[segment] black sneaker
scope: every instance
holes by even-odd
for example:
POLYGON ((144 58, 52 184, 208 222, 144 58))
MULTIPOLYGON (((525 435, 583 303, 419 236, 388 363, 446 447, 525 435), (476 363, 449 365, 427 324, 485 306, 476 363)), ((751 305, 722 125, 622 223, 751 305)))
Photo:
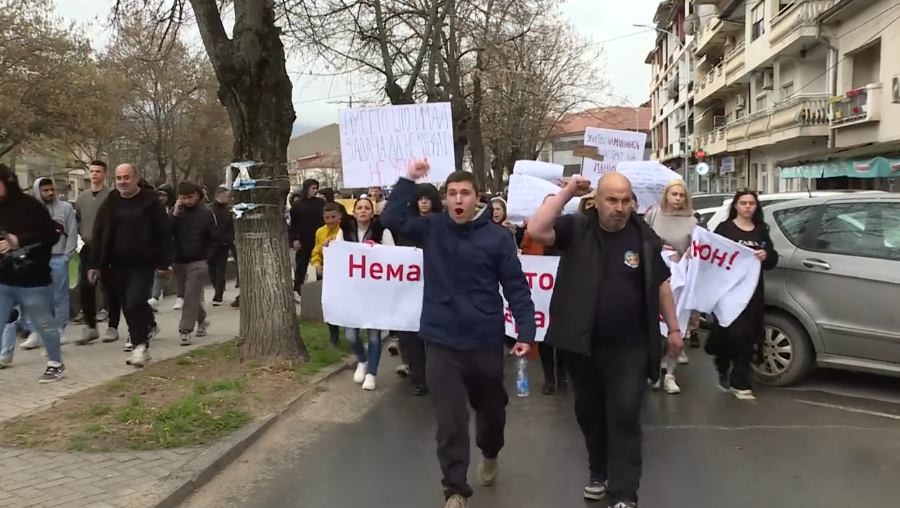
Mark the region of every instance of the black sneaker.
POLYGON ((583 498, 590 500, 601 500, 606 497, 608 490, 608 484, 606 481, 595 478, 591 478, 583 490, 583 498))
POLYGON ((690 348, 695 349, 701 348, 702 345, 701 340, 697 331, 694 331, 690 333, 688 341, 690 348))
POLYGON ((718 373, 718 386, 722 391, 726 392, 730 392, 731 390, 729 375, 722 373, 718 373))
POLYGON ((220 298, 218 299, 214 299, 212 300, 212 304, 215 308, 215 306, 220 306, 223 304, 223 300, 220 298))
POLYGON ((60 380, 63 376, 65 371, 65 367, 62 363, 58 365, 48 365, 46 369, 42 375, 39 379, 39 383, 45 384, 54 382, 60 380))

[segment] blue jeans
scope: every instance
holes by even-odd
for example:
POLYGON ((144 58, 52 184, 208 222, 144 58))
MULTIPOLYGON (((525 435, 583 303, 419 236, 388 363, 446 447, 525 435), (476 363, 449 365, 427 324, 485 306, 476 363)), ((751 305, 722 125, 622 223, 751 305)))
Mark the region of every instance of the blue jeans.
POLYGON ((52 281, 50 286, 52 293, 52 312, 55 324, 60 331, 65 330, 69 322, 70 314, 69 270, 69 260, 62 256, 54 255, 51 259, 50 264, 52 281))
POLYGON ((361 342, 361 329, 346 328, 345 332, 352 349, 360 363, 366 363, 367 367, 367 373, 376 376, 379 365, 382 347, 382 342, 381 331, 377 330, 367 330, 368 342, 368 349, 366 350, 361 342))
MULTIPOLYGON (((9 316, 16 305, 20 305, 24 314, 28 316, 33 326, 42 338, 50 362, 61 363, 60 331, 55 322, 53 315, 53 295, 51 287, 16 287, 4 285, 0 285, 0 316, 9 316)), ((15 346, 15 334, 3 333, 1 350, 11 356, 15 346)))

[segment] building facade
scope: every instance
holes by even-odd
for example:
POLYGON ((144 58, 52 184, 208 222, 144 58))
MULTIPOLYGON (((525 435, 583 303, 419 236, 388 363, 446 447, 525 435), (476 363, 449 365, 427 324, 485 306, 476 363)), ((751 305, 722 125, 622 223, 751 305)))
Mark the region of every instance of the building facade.
MULTIPOLYGON (((685 14, 681 30, 694 34, 691 56, 693 63, 693 131, 691 147, 712 168, 707 183, 708 191, 723 192, 745 186, 765 193, 808 189, 893 189, 900 164, 900 120, 889 112, 899 111, 900 91, 892 92, 893 78, 900 73, 900 10, 888 0, 690 0, 681 8, 685 14)), ((662 70, 654 61, 654 84, 663 81, 662 70)), ((675 30, 660 26, 677 34, 679 16, 670 14, 664 19, 675 19, 675 30)))

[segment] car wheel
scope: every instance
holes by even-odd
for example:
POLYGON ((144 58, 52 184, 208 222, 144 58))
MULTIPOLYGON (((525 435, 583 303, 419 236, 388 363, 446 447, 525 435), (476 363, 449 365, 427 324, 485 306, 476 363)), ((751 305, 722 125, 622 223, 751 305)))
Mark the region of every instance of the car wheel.
POLYGON ((814 351, 806 331, 791 318, 780 313, 766 312, 764 319, 765 335, 763 342, 763 362, 759 365, 754 365, 755 377, 762 383, 777 386, 788 386, 796 383, 806 376, 813 366, 814 351))

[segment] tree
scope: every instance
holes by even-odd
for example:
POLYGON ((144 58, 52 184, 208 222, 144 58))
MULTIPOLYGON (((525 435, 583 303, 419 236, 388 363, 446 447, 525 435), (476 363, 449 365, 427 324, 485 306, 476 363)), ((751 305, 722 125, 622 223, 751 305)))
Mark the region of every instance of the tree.
POLYGON ((75 27, 64 25, 52 16, 52 3, 47 0, 0 0, 0 119, 0 157, 21 144, 38 139, 61 139, 86 138, 116 115, 116 105, 109 98, 115 95, 110 84, 100 72, 89 45, 78 38, 75 27))
POLYGON ((255 161, 249 168, 250 177, 257 182, 253 189, 232 193, 236 204, 253 204, 257 207, 236 222, 241 276, 243 282, 239 347, 241 358, 308 358, 308 353, 300 335, 291 289, 290 261, 285 240, 286 230, 283 209, 289 187, 287 172, 287 149, 295 116, 292 101, 292 84, 286 69, 285 49, 281 39, 281 30, 276 24, 275 4, 270 0, 233 0, 234 26, 230 35, 226 32, 219 0, 116 0, 116 17, 121 20, 142 10, 153 14, 175 32, 186 19, 186 7, 190 6, 219 86, 218 97, 227 110, 233 133, 232 157, 234 161, 255 161), (282 284, 270 284, 275 279, 282 284))

